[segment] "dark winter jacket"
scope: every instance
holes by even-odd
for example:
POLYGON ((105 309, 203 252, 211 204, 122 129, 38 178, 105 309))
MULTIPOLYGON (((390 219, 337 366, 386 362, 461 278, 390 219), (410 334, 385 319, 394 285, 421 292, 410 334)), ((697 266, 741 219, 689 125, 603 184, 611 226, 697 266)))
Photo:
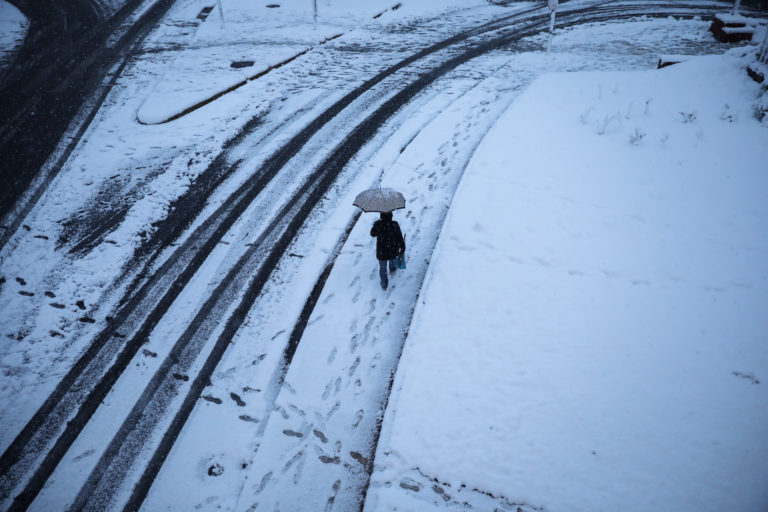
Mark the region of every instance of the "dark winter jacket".
POLYGON ((376 251, 376 256, 378 260, 389 260, 393 259, 400 253, 405 251, 405 242, 398 223, 395 221, 383 218, 374 222, 371 230, 370 235, 377 238, 376 251))

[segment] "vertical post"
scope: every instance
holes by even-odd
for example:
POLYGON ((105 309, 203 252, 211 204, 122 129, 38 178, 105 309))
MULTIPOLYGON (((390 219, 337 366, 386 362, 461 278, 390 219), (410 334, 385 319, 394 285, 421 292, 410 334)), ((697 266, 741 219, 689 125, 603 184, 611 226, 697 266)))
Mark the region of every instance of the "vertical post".
POLYGON ((739 9, 741 1, 742 0, 734 0, 734 6, 733 13, 734 15, 738 15, 739 13, 739 9))
POLYGON ((549 55, 551 48, 551 44, 554 31, 556 13, 558 5, 558 0, 548 0, 548 8, 550 9, 551 13, 550 28, 549 33, 550 31, 547 47, 547 55, 549 55))
POLYGON ((318 11, 317 0, 313 0, 313 7, 314 13, 313 17, 314 21, 314 30, 318 29, 317 28, 317 21, 318 11))
POLYGON ((764 64, 768 64, 768 30, 764 30, 764 38, 758 53, 758 60, 764 64))
POLYGON ((223 9, 222 2, 221 0, 217 0, 218 9, 219 13, 220 22, 222 27, 224 26, 224 22, 223 9))
POLYGON ((548 43, 547 46, 547 55, 549 55, 551 49, 551 45, 554 29, 556 12, 554 10, 551 14, 550 26, 548 43))

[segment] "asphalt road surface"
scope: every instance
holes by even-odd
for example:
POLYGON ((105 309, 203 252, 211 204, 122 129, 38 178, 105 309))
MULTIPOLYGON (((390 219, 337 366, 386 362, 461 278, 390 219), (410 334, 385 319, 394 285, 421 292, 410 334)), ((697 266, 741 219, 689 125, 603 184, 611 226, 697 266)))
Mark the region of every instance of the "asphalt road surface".
POLYGON ((77 115, 86 115, 85 125, 98 108, 107 91, 99 89, 108 71, 129 55, 132 48, 141 41, 173 4, 173 0, 159 0, 131 26, 124 28, 124 21, 143 4, 143 0, 129 0, 114 14, 106 13, 97 0, 69 0, 65 2, 53 2, 45 0, 10 0, 30 21, 28 33, 13 62, 0 81, 0 169, 0 248, 4 245, 70 153, 82 132, 76 133, 56 162, 50 162, 45 176, 40 171, 77 115), (83 112, 83 107, 91 98, 90 112, 83 112))

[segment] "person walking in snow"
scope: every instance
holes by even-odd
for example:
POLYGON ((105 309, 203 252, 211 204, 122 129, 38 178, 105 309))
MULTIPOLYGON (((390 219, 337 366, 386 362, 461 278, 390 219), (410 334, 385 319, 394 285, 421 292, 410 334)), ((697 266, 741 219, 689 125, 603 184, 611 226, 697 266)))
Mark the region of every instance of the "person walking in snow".
POLYGON ((394 259, 405 251, 405 242, 398 222, 393 220, 393 214, 390 212, 384 212, 380 214, 380 219, 375 221, 369 234, 377 239, 376 248, 376 256, 379 261, 380 268, 379 271, 382 289, 386 290, 388 286, 388 282, 387 263, 391 272, 396 270, 394 259))

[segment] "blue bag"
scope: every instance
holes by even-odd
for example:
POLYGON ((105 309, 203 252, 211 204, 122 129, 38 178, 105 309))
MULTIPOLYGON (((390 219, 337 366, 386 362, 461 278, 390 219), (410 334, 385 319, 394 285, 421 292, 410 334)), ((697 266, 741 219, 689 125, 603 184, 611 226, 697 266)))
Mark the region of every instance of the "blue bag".
POLYGON ((398 269, 406 269, 406 265, 405 261, 404 252, 402 252, 396 256, 395 261, 395 267, 398 269))

